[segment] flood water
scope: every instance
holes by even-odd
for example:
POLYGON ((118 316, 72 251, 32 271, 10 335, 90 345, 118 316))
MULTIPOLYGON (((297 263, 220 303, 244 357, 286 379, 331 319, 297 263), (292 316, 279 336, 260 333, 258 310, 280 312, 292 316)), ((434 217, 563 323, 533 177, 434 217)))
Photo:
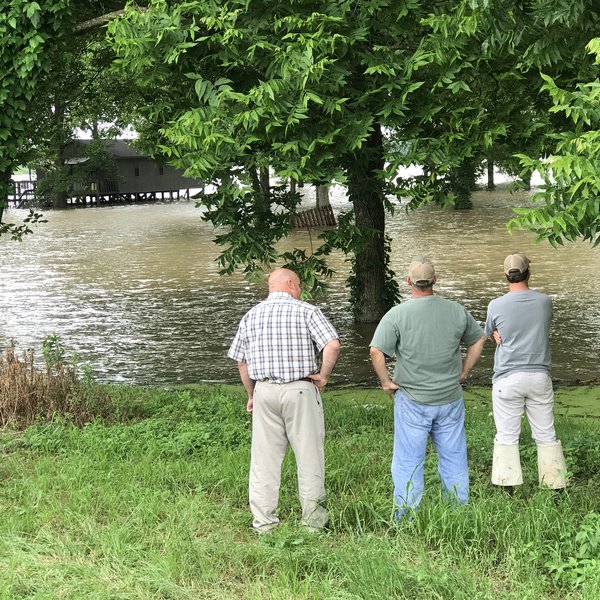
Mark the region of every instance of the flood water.
MULTIPOLYGON (((249 284, 239 276, 219 277, 213 227, 202 222, 193 202, 79 209, 45 213, 47 221, 21 243, 0 237, 3 265, 0 275, 1 287, 0 344, 14 339, 20 349, 33 348, 39 357, 43 338, 56 332, 69 353, 77 352, 82 362, 90 363, 99 381, 154 385, 206 382, 237 382, 237 366, 225 356, 241 315, 266 295, 266 283, 249 284)), ((528 202, 525 194, 476 192, 473 210, 461 212, 430 206, 411 213, 399 210, 388 221, 388 231, 392 237, 392 267, 403 280, 411 257, 424 253, 434 261, 438 275, 437 293, 465 304, 479 321, 484 321, 488 301, 507 291, 502 272, 503 258, 512 251, 524 251, 532 261, 531 286, 552 296, 555 314, 551 338, 554 379, 567 383, 597 379, 600 348, 600 250, 582 242, 555 249, 546 243, 534 244, 534 236, 526 231, 509 235, 504 225, 511 215, 510 207, 528 202)), ((349 270, 342 255, 331 258, 336 272, 327 296, 317 301, 339 331, 344 351, 332 380, 333 384, 376 383, 369 363, 368 346, 373 327, 353 325, 344 283, 349 270)), ((490 382, 493 346, 489 341, 473 376, 479 382, 490 382)), ((283 246, 310 245, 308 232, 299 231, 283 242, 283 246)), ((348 208, 342 189, 334 189, 332 196, 334 211, 348 208)), ((8 210, 6 221, 21 219, 26 211, 8 210)))

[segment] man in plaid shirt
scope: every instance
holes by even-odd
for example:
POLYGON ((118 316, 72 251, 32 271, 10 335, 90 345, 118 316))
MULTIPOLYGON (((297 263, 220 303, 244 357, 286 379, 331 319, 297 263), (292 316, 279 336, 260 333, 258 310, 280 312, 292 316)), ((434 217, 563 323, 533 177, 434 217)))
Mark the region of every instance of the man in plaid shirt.
POLYGON ((340 353, 340 343, 336 331, 318 308, 300 300, 301 289, 299 277, 289 269, 277 269, 269 277, 269 297, 250 310, 242 319, 227 356, 237 361, 241 379, 248 395, 247 410, 253 412, 249 497, 254 529, 259 533, 267 533, 280 522, 275 515, 278 502, 282 462, 289 442, 295 455, 298 473, 298 486, 302 512, 302 523, 311 530, 319 530, 327 523, 328 513, 322 504, 325 497, 324 474, 324 420, 320 392, 326 385, 340 353), (322 351, 322 362, 320 368, 316 356, 322 351))

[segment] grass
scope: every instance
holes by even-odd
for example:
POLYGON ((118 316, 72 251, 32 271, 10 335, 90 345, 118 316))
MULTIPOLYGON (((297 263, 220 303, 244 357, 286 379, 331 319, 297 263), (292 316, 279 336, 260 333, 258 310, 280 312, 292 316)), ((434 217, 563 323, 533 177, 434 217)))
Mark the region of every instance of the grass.
MULTIPOLYGON (((455 599, 554 598, 595 599, 600 596, 600 426, 594 417, 561 416, 556 423, 574 481, 562 497, 537 488, 535 447, 524 427, 522 450, 525 484, 510 498, 489 484, 493 438, 490 390, 474 389, 468 393, 468 435, 472 488, 470 504, 454 510, 440 499, 433 452, 426 458, 426 498, 413 519, 393 525, 391 498, 392 411, 389 399, 376 390, 332 390, 325 397, 327 435, 326 458, 331 531, 313 536, 300 527, 293 456, 284 462, 280 509, 282 525, 275 533, 258 538, 251 530, 247 502, 250 422, 241 388, 231 386, 166 390, 120 387, 111 388, 112 413, 78 428, 64 421, 39 422, 20 433, 5 430, 0 436, 0 599, 61 599, 125 600, 174 599, 377 599, 394 598, 455 599)), ((574 397, 598 398, 598 388, 580 388, 559 393, 558 406, 574 397)))

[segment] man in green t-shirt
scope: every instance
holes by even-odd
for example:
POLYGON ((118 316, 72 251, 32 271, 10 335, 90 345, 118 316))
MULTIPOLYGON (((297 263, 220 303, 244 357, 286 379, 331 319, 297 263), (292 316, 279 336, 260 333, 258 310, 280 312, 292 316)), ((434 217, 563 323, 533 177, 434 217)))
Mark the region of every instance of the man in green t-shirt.
POLYGON ((445 494, 452 494, 461 504, 467 502, 469 486, 465 428, 464 423, 465 409, 461 384, 480 356, 486 339, 482 329, 469 312, 459 303, 434 295, 433 289, 436 279, 434 265, 425 257, 418 257, 411 261, 407 282, 411 290, 411 299, 392 308, 380 321, 370 345, 371 360, 384 390, 394 398, 394 445, 392 467, 397 518, 401 518, 407 508, 417 507, 423 495, 424 483, 424 464, 427 440, 430 435, 438 454, 438 471, 445 494), (394 373, 391 379, 386 366, 386 357, 397 357, 394 373), (461 343, 469 347, 463 362, 461 355, 461 343))

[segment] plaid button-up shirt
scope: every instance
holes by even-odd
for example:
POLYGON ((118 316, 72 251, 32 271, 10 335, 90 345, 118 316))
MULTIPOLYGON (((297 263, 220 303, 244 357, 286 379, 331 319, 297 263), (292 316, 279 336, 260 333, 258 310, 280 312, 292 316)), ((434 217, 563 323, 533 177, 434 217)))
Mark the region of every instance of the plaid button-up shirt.
POLYGON ((286 383, 304 378, 318 371, 317 355, 327 343, 339 337, 336 331, 318 308, 310 304, 293 298, 290 294, 283 292, 273 292, 263 301, 249 311, 242 319, 228 353, 228 357, 239 362, 247 362, 249 377, 256 381, 270 381, 278 383, 286 383))

